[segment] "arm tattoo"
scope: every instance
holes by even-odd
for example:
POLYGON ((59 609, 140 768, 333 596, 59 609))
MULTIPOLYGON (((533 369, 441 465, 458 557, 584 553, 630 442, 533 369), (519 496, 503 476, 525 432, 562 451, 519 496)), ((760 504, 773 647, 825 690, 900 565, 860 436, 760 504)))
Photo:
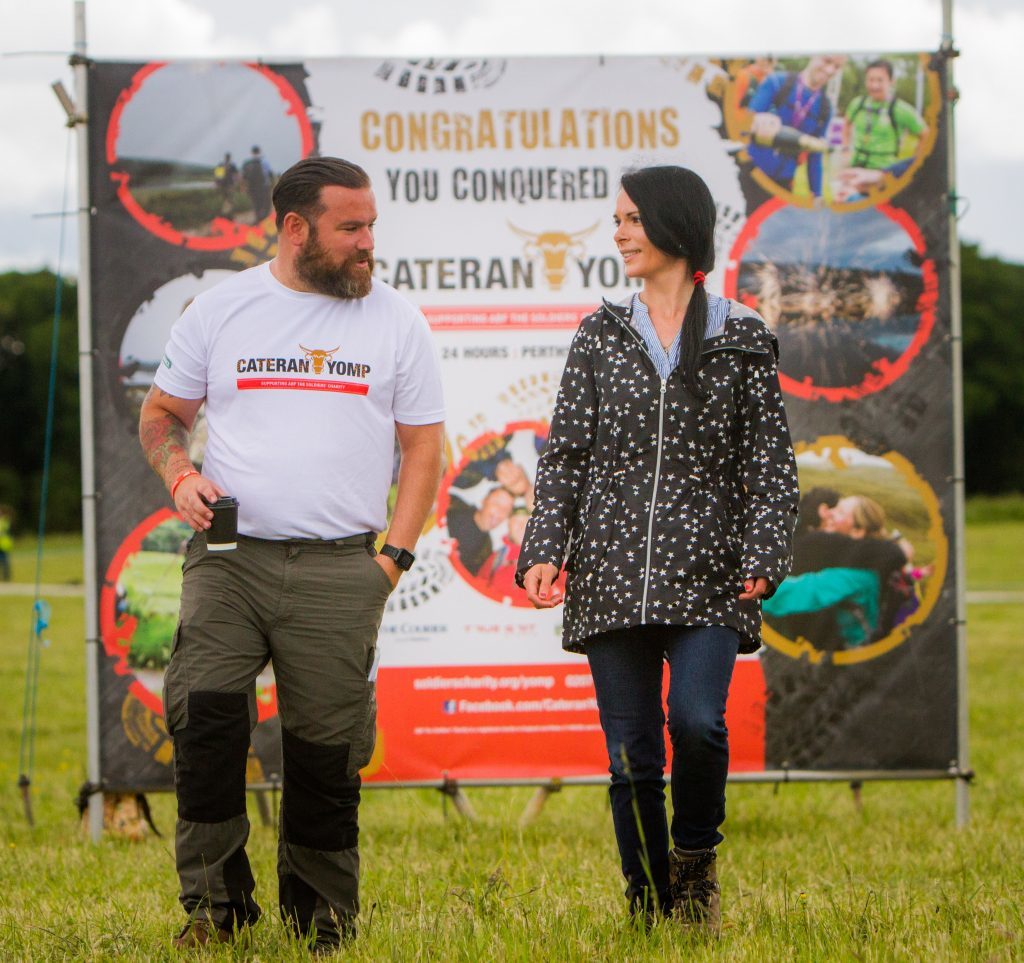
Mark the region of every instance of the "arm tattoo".
POLYGON ((169 413, 147 419, 140 424, 140 440, 147 459, 157 474, 164 480, 165 484, 170 484, 177 475, 193 467, 188 454, 189 435, 183 423, 173 415, 169 413))

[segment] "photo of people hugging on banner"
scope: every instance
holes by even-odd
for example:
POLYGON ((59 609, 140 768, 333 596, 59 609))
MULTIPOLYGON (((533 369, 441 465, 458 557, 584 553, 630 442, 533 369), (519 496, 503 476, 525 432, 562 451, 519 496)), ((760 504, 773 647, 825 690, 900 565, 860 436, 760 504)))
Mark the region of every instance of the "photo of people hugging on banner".
POLYGON ((536 464, 546 433, 541 425, 523 424, 508 425, 503 433, 483 435, 470 444, 460 465, 454 471, 446 492, 442 483, 442 500, 448 498, 444 512, 451 545, 451 559, 454 567, 476 590, 497 601, 526 607, 529 603, 515 585, 515 573, 526 523, 533 509, 536 464))
POLYGON ((931 605, 944 572, 946 551, 940 528, 936 535, 937 504, 925 485, 899 456, 880 458, 851 447, 830 444, 796 455, 802 492, 793 544, 793 565, 789 575, 762 607, 769 645, 780 636, 790 644, 781 647, 794 654, 808 649, 835 654, 864 650, 893 636, 908 620, 921 621, 924 605, 931 605))

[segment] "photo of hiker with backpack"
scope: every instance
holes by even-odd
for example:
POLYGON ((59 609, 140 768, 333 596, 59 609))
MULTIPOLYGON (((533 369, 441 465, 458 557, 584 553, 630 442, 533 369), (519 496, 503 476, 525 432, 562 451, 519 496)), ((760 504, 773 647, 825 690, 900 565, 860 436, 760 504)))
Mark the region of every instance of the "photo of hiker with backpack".
POLYGON ((793 193, 808 193, 816 198, 823 196, 823 157, 829 149, 828 133, 834 110, 827 86, 842 71, 847 59, 845 55, 814 55, 801 71, 777 71, 759 84, 748 105, 754 114, 751 121, 749 155, 755 166, 779 186, 793 193))
POLYGON ((850 201, 883 183, 886 178, 898 178, 909 168, 921 140, 928 131, 928 126, 918 110, 908 102, 896 96, 894 66, 890 60, 880 58, 869 62, 864 73, 864 91, 850 101, 845 111, 844 146, 850 149, 849 166, 841 171, 837 179, 837 199, 850 201))

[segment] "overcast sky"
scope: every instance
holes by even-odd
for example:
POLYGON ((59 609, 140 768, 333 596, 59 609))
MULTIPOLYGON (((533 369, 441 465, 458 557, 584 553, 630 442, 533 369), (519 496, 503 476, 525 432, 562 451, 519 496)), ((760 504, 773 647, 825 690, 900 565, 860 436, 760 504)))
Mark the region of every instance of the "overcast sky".
MULTIPOLYGON (((96 59, 142 61, 183 57, 293 59, 315 56, 466 56, 586 54, 710 54, 908 51, 937 49, 942 38, 941 0, 710 0, 635 0, 630 4, 601 0, 383 0, 358 4, 336 0, 136 0, 87 0, 88 54, 96 59)), ((61 208, 69 139, 62 111, 48 86, 56 78, 73 88, 66 56, 73 46, 72 0, 0 0, 0 136, 3 177, 0 181, 0 270, 57 266, 60 221, 38 216, 61 208)), ((1019 0, 958 0, 953 16, 954 39, 960 52, 955 75, 961 98, 957 114, 958 190, 962 200, 961 237, 981 244, 984 252, 1024 264, 1024 124, 1019 116, 1024 97, 1024 4, 1019 0)), ((64 263, 72 274, 77 260, 75 231, 68 227, 64 263)))

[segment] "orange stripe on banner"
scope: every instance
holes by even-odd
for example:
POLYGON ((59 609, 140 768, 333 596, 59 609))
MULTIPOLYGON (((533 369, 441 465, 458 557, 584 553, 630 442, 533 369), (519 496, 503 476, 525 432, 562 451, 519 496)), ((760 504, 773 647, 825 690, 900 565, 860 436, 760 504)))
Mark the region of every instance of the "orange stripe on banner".
POLYGON ((547 328, 576 328, 584 316, 593 312, 595 304, 585 305, 435 307, 420 308, 434 330, 489 330, 497 328, 505 330, 517 330, 547 328))
POLYGON ((368 384, 339 381, 331 381, 311 379, 279 378, 251 378, 237 380, 236 385, 239 390, 255 390, 270 389, 326 391, 362 395, 368 395, 369 388, 368 384))
MULTIPOLYGON (((599 722, 595 691, 586 662, 567 664, 381 668, 377 680, 378 740, 374 758, 362 774, 367 782, 433 781, 446 775, 458 779, 545 779, 559 777, 591 777, 598 781, 607 779, 608 757, 599 722)), ((740 659, 736 664, 726 712, 731 744, 731 772, 763 770, 765 685, 759 659, 740 659)))
POLYGON ((729 734, 730 752, 730 772, 759 772, 765 769, 765 710, 767 691, 762 664, 759 658, 741 658, 736 662, 727 701, 726 720, 729 734))

